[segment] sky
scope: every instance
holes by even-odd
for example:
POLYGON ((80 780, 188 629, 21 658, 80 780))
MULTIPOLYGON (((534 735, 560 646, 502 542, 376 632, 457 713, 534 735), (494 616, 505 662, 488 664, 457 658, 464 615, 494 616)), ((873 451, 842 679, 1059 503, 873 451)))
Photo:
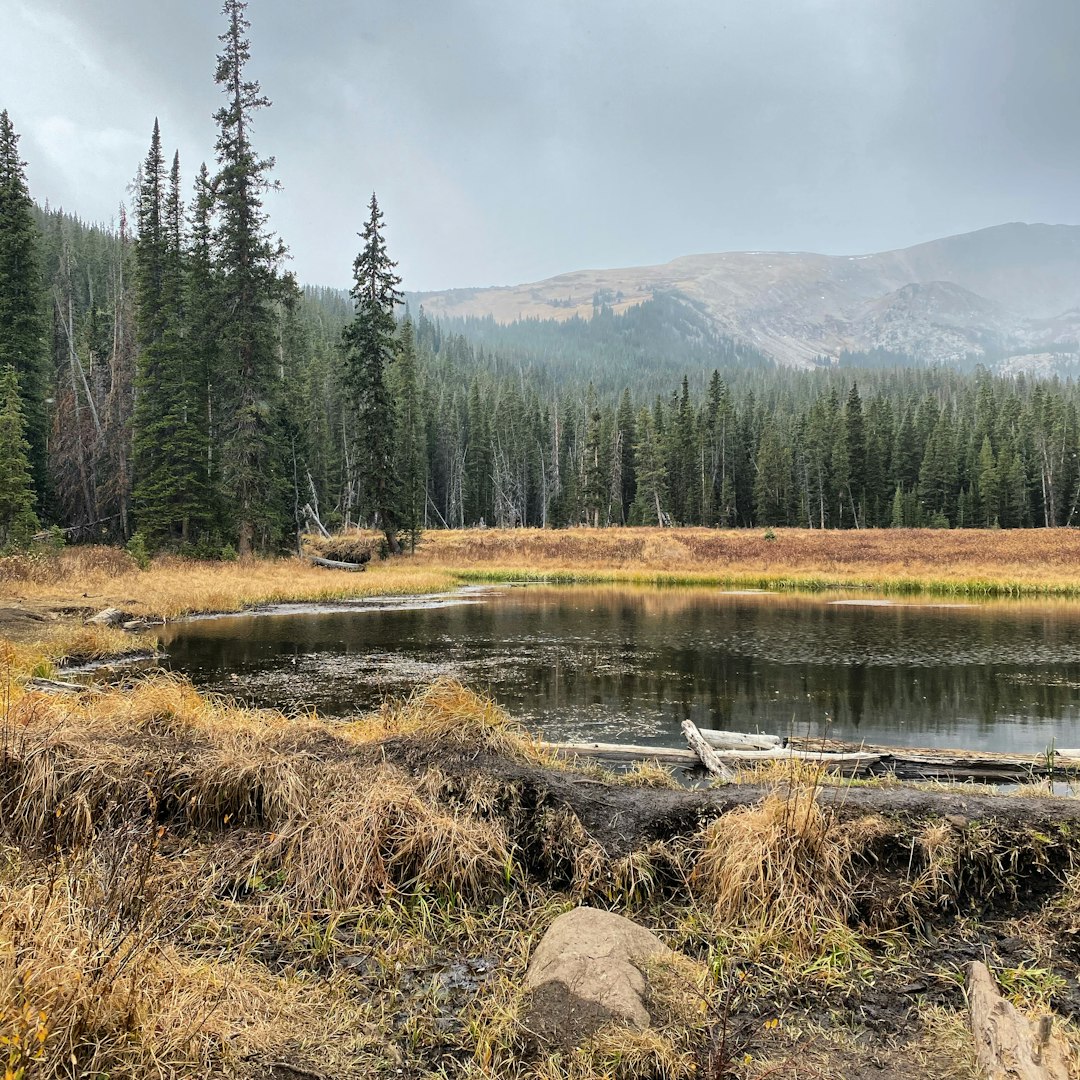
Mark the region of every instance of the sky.
MULTIPOLYGON (((847 255, 894 248, 1007 221, 1080 222, 1080 8, 1076 0, 373 0, 250 0, 251 75, 274 104, 257 118, 252 141, 260 155, 274 156, 281 189, 267 199, 273 226, 291 250, 291 267, 303 282, 347 286, 370 193, 375 190, 386 216, 388 244, 409 291, 521 283, 576 269, 655 264, 686 254, 733 250, 804 250, 847 255)), ((219 0, 0 0, 0 103, 16 126, 33 196, 93 221, 114 222, 159 117, 165 147, 179 149, 187 190, 201 161, 212 163, 219 92, 212 78, 223 25, 219 0)))

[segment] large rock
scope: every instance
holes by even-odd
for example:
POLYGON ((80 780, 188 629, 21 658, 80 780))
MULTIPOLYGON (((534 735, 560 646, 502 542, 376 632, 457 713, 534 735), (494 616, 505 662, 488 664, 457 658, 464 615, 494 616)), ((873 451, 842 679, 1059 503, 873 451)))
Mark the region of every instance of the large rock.
POLYGON ((650 931, 621 916, 588 907, 579 907, 554 919, 532 957, 524 982, 530 994, 522 1018, 523 1026, 543 1044, 566 1049, 579 1045, 585 1038, 617 1021, 639 1030, 649 1026, 651 1020, 646 1004, 648 962, 673 957, 672 952, 650 931))

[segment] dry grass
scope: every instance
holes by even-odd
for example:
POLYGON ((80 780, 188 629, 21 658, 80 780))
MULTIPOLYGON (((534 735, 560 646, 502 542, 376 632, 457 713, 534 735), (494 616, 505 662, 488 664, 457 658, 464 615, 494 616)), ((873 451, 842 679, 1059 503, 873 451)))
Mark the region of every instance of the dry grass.
POLYGON ((343 735, 362 741, 380 740, 393 737, 421 736, 429 740, 475 744, 479 737, 488 751, 528 759, 543 764, 554 764, 556 759, 489 697, 471 690, 452 678, 441 678, 403 699, 388 699, 376 713, 343 726, 343 735))
POLYGON ((86 613, 113 606, 135 615, 168 620, 194 613, 235 611, 261 604, 289 602, 326 602, 378 595, 420 594, 444 590, 456 582, 450 574, 404 559, 372 564, 364 574, 322 569, 298 558, 256 559, 232 562, 206 562, 169 556, 156 557, 148 569, 142 571, 124 551, 106 547, 72 547, 54 554, 0 558, 0 601, 86 613))
POLYGON ((324 981, 294 980, 287 986, 244 957, 208 958, 180 950, 168 940, 199 893, 191 881, 167 883, 152 835, 103 838, 82 857, 36 870, 27 865, 19 879, 0 882, 0 1064, 15 1078, 93 1076, 138 1077, 218 1074, 252 1056, 268 1057, 311 1043, 325 1053, 355 1052, 364 1039, 360 1013, 324 981))
POLYGON ((730 812, 713 821, 704 831, 701 850, 691 883, 698 894, 713 904, 717 921, 738 931, 749 931, 759 948, 782 944, 798 955, 818 951, 831 933, 847 927, 851 913, 850 864, 852 849, 850 837, 831 815, 818 806, 815 787, 793 783, 787 790, 772 793, 758 805, 730 812))
POLYGON ((418 565, 451 570, 477 580, 617 581, 632 583, 696 583, 748 588, 864 588, 896 593, 929 592, 970 595, 1077 595, 1080 591, 1080 532, 1071 529, 1031 530, 872 530, 838 531, 776 529, 772 540, 765 539, 763 530, 716 530, 701 528, 579 528, 564 530, 462 530, 426 533, 417 557, 418 565))

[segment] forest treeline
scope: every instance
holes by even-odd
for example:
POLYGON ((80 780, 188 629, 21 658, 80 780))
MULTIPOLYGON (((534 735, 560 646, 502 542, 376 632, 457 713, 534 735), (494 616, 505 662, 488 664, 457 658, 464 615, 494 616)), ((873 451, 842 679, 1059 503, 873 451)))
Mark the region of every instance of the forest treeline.
POLYGON ((715 334, 680 298, 664 295, 618 314, 600 297, 591 318, 502 329, 488 319, 444 324, 405 308, 375 196, 367 205, 350 292, 296 285, 262 205, 274 164, 250 145, 251 118, 270 103, 244 73, 250 50, 243 0, 228 0, 216 79, 223 92, 214 162, 186 178, 155 123, 137 174, 130 213, 121 205, 116 228, 101 228, 32 202, 12 120, 0 113, 0 548, 22 542, 50 523, 74 539, 99 539, 206 555, 282 550, 311 525, 381 527, 392 548, 432 527, 638 524, 831 528, 890 526, 1060 526, 1078 524, 1078 389, 1072 382, 915 366, 787 370, 715 334))

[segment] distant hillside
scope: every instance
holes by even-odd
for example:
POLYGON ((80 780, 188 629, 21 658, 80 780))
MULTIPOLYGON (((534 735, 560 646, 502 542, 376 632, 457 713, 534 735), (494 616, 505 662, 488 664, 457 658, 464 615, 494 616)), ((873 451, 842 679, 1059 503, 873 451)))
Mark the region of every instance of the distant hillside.
MULTIPOLYGON (((793 252, 742 252, 686 256, 661 266, 579 271, 526 285, 412 294, 409 300, 435 319, 486 320, 505 328, 528 321, 527 337, 536 339, 535 322, 591 321, 596 314, 625 314, 659 296, 686 305, 699 352, 703 343, 723 343, 724 350, 768 357, 789 366, 808 367, 851 354, 889 355, 921 362, 965 363, 979 361, 1011 370, 1046 367, 1049 356, 1070 367, 1080 334, 1080 226, 1011 223, 894 251, 850 257, 793 252)), ((515 331, 495 335, 504 346, 515 340, 515 331)))

